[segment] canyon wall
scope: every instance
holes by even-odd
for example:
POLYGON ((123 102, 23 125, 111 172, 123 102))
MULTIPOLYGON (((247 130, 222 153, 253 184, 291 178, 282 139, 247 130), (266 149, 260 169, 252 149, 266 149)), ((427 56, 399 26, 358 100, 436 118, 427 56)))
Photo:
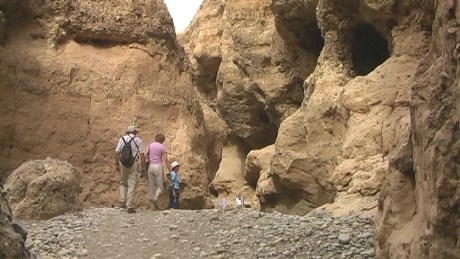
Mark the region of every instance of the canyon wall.
MULTIPOLYGON (((164 132, 171 159, 177 159, 183 164, 184 208, 201 208, 208 207, 207 147, 209 143, 204 137, 207 133, 204 123, 204 115, 195 93, 190 75, 187 71, 188 63, 183 50, 177 43, 172 20, 162 0, 132 0, 96 2, 92 1, 46 1, 20 0, 2 3, 6 19, 5 42, 0 46, 1 104, 1 169, 3 177, 27 160, 50 157, 68 161, 78 167, 83 168, 81 200, 87 203, 108 206, 117 202, 119 174, 114 167, 114 151, 116 144, 128 125, 134 124, 140 127, 140 136, 146 145, 153 141, 156 133, 164 132)), ((146 202, 145 195, 146 181, 141 180, 138 202, 146 202)))
POLYGON ((224 145, 222 162, 211 185, 214 194, 219 198, 244 191, 254 200, 253 205, 264 210, 276 210, 288 213, 304 214, 323 205, 329 211, 341 214, 353 211, 376 211, 377 197, 388 171, 388 164, 392 155, 410 136, 410 124, 409 104, 411 96, 410 88, 419 63, 428 50, 434 13, 433 1, 403 1, 398 4, 394 1, 349 1, 345 6, 342 2, 333 0, 287 1, 211 1, 205 1, 186 32, 179 37, 189 57, 195 72, 193 76, 203 102, 219 114, 226 123, 233 137, 224 145))
POLYGON ((460 34, 458 25, 460 20, 460 1, 436 1, 436 19, 433 25, 433 35, 429 51, 419 66, 412 85, 411 112, 411 134, 398 148, 391 160, 388 175, 379 198, 379 209, 376 220, 376 245, 378 258, 458 258, 460 251, 459 236, 460 216, 459 152, 460 148, 459 133, 459 82, 460 72, 458 66, 460 58, 460 34))
POLYGON ((194 72, 193 78, 201 97, 202 102, 219 115, 225 123, 222 128, 230 133, 223 143, 223 157, 219 168, 211 184, 211 190, 219 198, 241 192, 250 200, 255 200, 250 204, 258 208, 258 198, 254 196, 257 180, 250 182, 244 180, 245 161, 249 151, 264 148, 273 144, 278 134, 278 129, 282 121, 296 111, 301 105, 303 98, 303 81, 314 69, 323 41, 314 17, 314 8, 306 10, 312 15, 307 17, 298 24, 277 24, 275 15, 271 10, 271 1, 212 1, 204 1, 188 29, 179 38, 189 56, 194 72), (315 38, 302 37, 304 28, 314 34, 315 38))
MULTIPOLYGON (((452 258, 459 255, 458 134, 458 18, 460 11, 458 1, 410 0, 399 1, 367 0, 362 1, 316 0, 295 1, 279 0, 205 0, 188 29, 176 39, 172 21, 162 0, 124 0, 119 2, 0 0, 0 149, 0 170, 2 178, 26 160, 50 157, 65 160, 83 169, 80 199, 87 204, 108 206, 117 201, 118 174, 113 167, 113 152, 118 139, 128 124, 139 124, 144 142, 151 142, 156 133, 164 131, 172 159, 178 159, 183 165, 183 208, 206 208, 222 199, 242 193, 249 206, 267 211, 277 211, 302 215, 320 209, 335 214, 376 213, 377 257, 452 258)), ((141 180, 139 196, 145 195, 145 181, 141 180)))

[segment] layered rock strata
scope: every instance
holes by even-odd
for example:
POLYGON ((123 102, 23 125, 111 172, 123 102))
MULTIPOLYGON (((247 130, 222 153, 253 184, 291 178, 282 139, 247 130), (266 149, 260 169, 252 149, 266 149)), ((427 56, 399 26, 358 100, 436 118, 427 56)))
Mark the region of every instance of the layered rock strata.
MULTIPOLYGON (((10 1, 8 7, 6 41, 1 47, 1 117, 2 133, 1 150, 5 153, 2 157, 2 172, 9 172, 26 160, 52 157, 67 161, 83 169, 81 200, 92 204, 109 205, 118 200, 118 174, 113 166, 113 155, 117 141, 128 125, 135 124, 141 128, 140 136, 146 144, 153 141, 155 134, 163 132, 166 136, 171 158, 179 160, 183 166, 183 208, 202 208, 208 206, 207 167, 208 156, 206 147, 210 145, 205 138, 204 115, 193 89, 191 78, 186 72, 187 64, 183 51, 176 41, 172 20, 162 0, 127 0, 119 2, 69 1, 10 1)), ((145 181, 140 181, 141 187, 137 201, 145 201, 145 181)))

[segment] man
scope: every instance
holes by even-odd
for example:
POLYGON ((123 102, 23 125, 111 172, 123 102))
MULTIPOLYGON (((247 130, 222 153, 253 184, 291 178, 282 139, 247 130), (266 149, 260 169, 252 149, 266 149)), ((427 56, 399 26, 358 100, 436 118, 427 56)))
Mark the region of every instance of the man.
POLYGON ((121 137, 115 150, 115 168, 120 171, 120 208, 127 208, 127 213, 134 213, 135 211, 133 204, 134 194, 138 178, 138 168, 139 164, 138 161, 140 156, 141 173, 145 174, 145 163, 144 146, 142 140, 136 136, 138 131, 136 126, 128 126, 126 133, 123 137, 121 137), (129 146, 124 145, 130 145, 130 151, 127 158, 125 153, 129 151, 129 146), (132 157, 128 156, 132 155, 132 157))

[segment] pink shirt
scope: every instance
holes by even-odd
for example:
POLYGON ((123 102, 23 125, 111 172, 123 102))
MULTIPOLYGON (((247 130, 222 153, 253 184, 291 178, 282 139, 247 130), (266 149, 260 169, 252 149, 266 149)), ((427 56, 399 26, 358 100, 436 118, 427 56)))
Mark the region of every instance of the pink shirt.
POLYGON ((154 142, 149 145, 149 159, 150 163, 155 164, 161 164, 163 160, 162 158, 164 153, 166 152, 167 154, 167 150, 166 146, 158 142, 154 142))

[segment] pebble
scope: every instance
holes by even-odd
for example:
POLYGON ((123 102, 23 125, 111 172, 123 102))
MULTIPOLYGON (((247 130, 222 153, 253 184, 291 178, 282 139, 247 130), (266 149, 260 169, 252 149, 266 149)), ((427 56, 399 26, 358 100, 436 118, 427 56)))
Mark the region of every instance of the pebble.
POLYGON ((108 251, 102 258, 127 258, 126 250, 113 250, 130 244, 131 251, 151 251, 150 258, 300 258, 374 258, 373 218, 357 215, 341 217, 333 217, 325 213, 303 216, 299 216, 260 212, 249 209, 242 209, 237 211, 216 209, 196 211, 178 210, 155 212, 158 217, 146 217, 128 218, 123 210, 107 208, 91 208, 75 213, 71 213, 43 221, 25 222, 30 234, 25 245, 44 258, 68 258, 72 259, 95 258, 91 250, 83 246, 88 236, 104 233, 107 237, 96 241, 98 246, 108 251), (142 228, 142 232, 134 233, 134 242, 128 243, 124 240, 134 228, 142 226, 142 222, 155 220, 154 226, 161 226, 160 237, 151 234, 156 228, 148 229, 142 228), (121 236, 106 228, 102 221, 115 221, 121 236), (129 220, 128 227, 123 228, 129 220))
MULTIPOLYGON (((351 235, 347 234, 340 234, 338 237, 339 243, 342 244, 347 244, 349 243, 351 239, 351 235)), ((359 246, 359 244, 356 245, 359 246)))

